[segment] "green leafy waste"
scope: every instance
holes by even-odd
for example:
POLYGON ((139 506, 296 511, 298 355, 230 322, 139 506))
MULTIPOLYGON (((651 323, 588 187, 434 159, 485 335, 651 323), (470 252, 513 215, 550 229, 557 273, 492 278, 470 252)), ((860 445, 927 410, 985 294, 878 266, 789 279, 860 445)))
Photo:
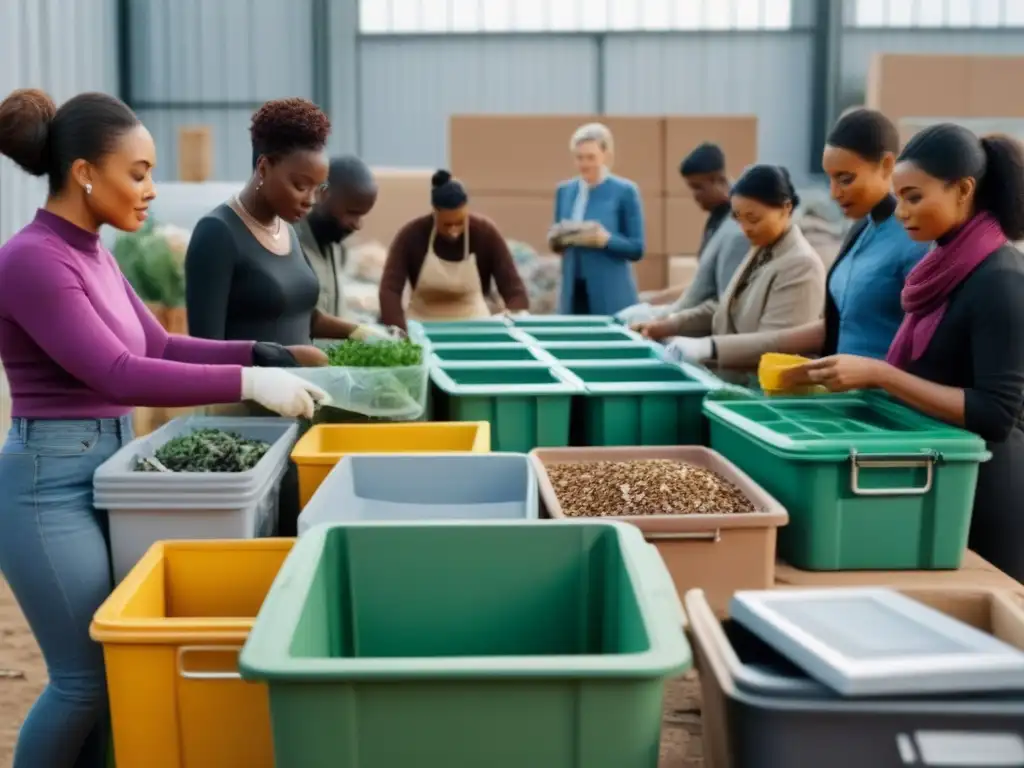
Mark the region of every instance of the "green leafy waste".
POLYGON ((347 339, 329 347, 325 350, 330 366, 348 367, 375 368, 410 367, 422 365, 423 360, 423 348, 407 338, 390 341, 380 341, 372 343, 351 339, 347 339))
POLYGON ((145 458, 138 460, 135 470, 146 472, 215 472, 220 473, 248 471, 257 465, 270 448, 270 444, 264 441, 245 438, 238 434, 218 429, 207 428, 197 430, 189 434, 173 438, 155 451, 155 461, 145 458))

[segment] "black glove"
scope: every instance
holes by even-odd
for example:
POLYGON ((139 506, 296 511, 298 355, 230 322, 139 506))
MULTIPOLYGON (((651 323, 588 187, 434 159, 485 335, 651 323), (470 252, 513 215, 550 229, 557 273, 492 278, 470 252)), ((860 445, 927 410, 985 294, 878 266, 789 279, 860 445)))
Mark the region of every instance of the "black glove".
POLYGON ((252 355, 254 367, 267 367, 286 368, 299 367, 298 362, 293 354, 283 346, 275 343, 258 342, 254 345, 252 355))

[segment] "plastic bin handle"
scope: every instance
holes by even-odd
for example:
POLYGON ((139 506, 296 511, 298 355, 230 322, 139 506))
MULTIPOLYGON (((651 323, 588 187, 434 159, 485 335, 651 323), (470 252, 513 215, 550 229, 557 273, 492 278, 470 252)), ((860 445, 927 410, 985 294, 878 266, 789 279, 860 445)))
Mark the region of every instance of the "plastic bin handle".
POLYGON ((189 654, 198 653, 232 653, 236 658, 242 649, 242 645, 191 645, 178 647, 177 660, 178 674, 182 679, 197 681, 209 681, 242 680, 237 668, 226 671, 194 671, 186 668, 186 658, 189 654))
POLYGON ((720 543, 721 539, 721 529, 717 528, 711 531, 693 532, 671 532, 645 533, 644 537, 648 542, 665 541, 706 541, 712 543, 720 543))
POLYGON ((853 494, 863 496, 906 496, 927 494, 932 489, 934 477, 934 466, 939 456, 934 453, 907 453, 861 454, 851 450, 850 486, 853 494), (865 488, 860 486, 860 471, 867 469, 885 469, 888 468, 925 468, 926 472, 925 482, 922 486, 898 488, 865 488))
POLYGON ((970 766, 989 768, 1018 768, 1024 765, 1024 741, 1019 734, 1006 732, 930 731, 917 731, 913 735, 902 733, 897 735, 897 748, 904 765, 966 768, 970 766))

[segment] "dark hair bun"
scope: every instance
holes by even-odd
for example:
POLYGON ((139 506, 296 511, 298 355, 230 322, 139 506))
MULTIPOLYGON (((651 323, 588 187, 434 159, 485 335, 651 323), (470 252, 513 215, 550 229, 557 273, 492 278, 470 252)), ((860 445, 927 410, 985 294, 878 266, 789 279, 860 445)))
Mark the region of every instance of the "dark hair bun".
POLYGON ((431 184, 432 188, 437 188, 446 184, 453 179, 452 175, 449 171, 441 169, 436 171, 431 178, 431 184))
POLYGON ((783 208, 788 202, 795 210, 800 201, 788 171, 785 167, 765 164, 749 166, 732 187, 731 194, 752 199, 772 207, 783 208))
POLYGON ((0 154, 7 156, 27 172, 35 176, 45 176, 51 168, 47 149, 50 127, 57 111, 56 103, 43 91, 36 89, 20 89, 14 91, 0 103, 0 154))

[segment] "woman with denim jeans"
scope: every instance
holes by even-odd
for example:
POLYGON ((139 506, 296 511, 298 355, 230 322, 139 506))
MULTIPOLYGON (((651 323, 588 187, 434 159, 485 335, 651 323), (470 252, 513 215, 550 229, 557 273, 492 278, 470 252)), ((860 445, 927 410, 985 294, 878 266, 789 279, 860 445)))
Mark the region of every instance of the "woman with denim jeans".
POLYGON ((32 175, 48 177, 49 197, 33 221, 0 248, 0 356, 11 388, 13 424, 0 455, 0 569, 28 621, 46 661, 50 682, 22 725, 12 768, 104 768, 109 741, 103 653, 87 636, 92 615, 113 588, 105 513, 93 507, 92 476, 97 467, 132 438, 129 413, 133 405, 174 407, 252 400, 285 416, 309 416, 323 392, 280 368, 295 365, 294 352, 276 345, 202 340, 168 335, 128 285, 111 254, 100 245, 98 231, 104 224, 128 231, 139 230, 155 195, 151 172, 156 160, 153 139, 126 104, 103 94, 79 94, 59 108, 41 91, 20 89, 0 103, 0 151, 32 175))

